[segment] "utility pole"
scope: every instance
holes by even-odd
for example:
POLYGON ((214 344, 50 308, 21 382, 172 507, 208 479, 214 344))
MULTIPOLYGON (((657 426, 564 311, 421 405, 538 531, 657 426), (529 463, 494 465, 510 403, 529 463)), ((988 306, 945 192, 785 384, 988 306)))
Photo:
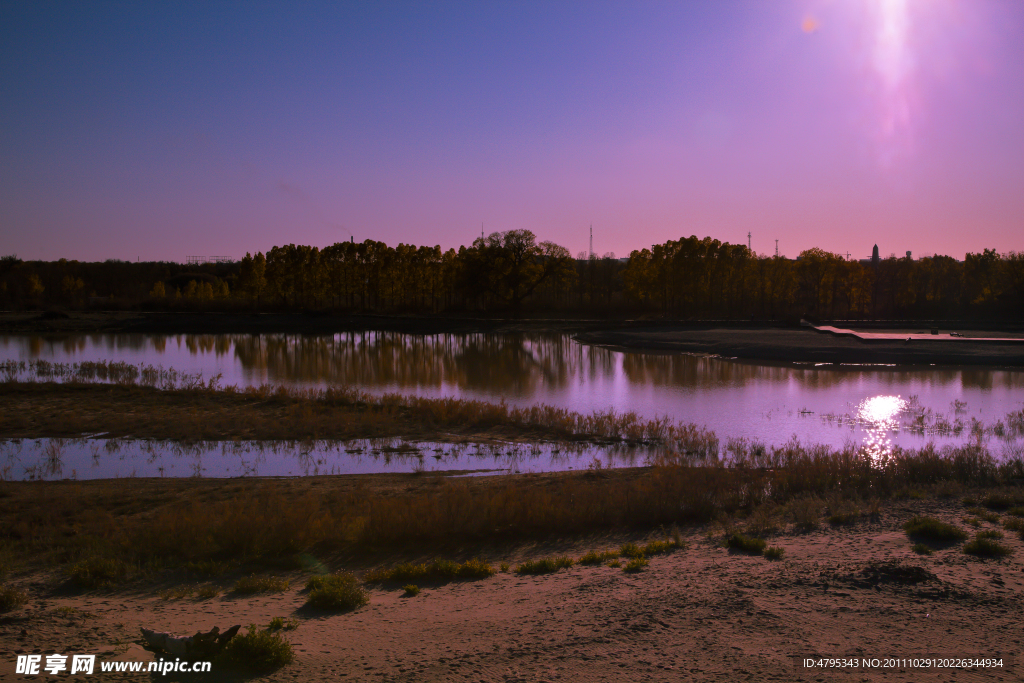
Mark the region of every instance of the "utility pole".
POLYGON ((775 255, 777 259, 779 257, 778 242, 780 240, 776 239, 775 242, 776 244, 775 255))
POLYGON ((481 240, 484 240, 484 224, 482 221, 481 226, 481 240))
POLYGON ((593 258, 593 230, 592 225, 591 223, 590 230, 590 239, 589 258, 593 258))
POLYGON ((751 233, 752 232, 748 231, 748 251, 752 251, 751 244, 751 233))

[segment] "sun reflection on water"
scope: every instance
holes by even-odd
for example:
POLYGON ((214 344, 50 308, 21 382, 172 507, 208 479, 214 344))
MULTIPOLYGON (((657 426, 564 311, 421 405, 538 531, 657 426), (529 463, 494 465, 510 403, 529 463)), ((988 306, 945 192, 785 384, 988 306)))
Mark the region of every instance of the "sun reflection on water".
POLYGON ((859 405, 857 411, 858 420, 866 429, 864 446, 866 454, 873 462, 877 463, 882 459, 892 454, 893 447, 891 433, 898 430, 900 414, 907 408, 907 401, 898 396, 882 395, 864 399, 859 405))

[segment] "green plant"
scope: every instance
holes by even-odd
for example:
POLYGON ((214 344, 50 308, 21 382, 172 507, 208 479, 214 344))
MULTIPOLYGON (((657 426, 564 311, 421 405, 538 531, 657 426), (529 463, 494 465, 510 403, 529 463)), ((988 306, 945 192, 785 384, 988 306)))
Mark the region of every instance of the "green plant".
POLYGON ((931 555, 935 552, 931 547, 923 543, 920 542, 913 545, 911 549, 914 552, 921 555, 931 555))
POLYGON ((643 547, 642 551, 645 556, 648 556, 670 552, 680 547, 673 541, 650 541, 643 547))
POLYGON ((790 502, 788 508, 794 522, 798 528, 805 530, 816 529, 819 525, 822 508, 822 503, 818 498, 811 496, 796 499, 790 502))
POLYGON ((27 601, 27 595, 22 591, 11 586, 0 586, 0 612, 10 611, 19 607, 27 601))
POLYGON ((987 530, 976 533, 976 538, 995 539, 1000 539, 1004 538, 1004 534, 997 530, 987 530))
POLYGON ((727 537, 726 542, 727 547, 744 552, 752 554, 761 554, 764 550, 767 544, 763 539, 747 536, 738 532, 736 532, 727 537))
POLYGON ((649 560, 645 557, 641 555, 632 558, 623 568, 623 572, 634 573, 642 571, 642 569, 649 565, 649 560))
MULTIPOLYGON (((967 510, 967 512, 988 522, 993 523, 998 523, 1000 519, 999 515, 979 507, 972 507, 967 510)), ((1011 510, 1010 514, 1012 514, 1011 510)))
POLYGON ((574 560, 566 556, 557 556, 559 557, 546 558, 522 563, 515 568, 515 573, 519 574, 528 575, 551 573, 555 572, 563 568, 570 568, 574 565, 574 560))
POLYGON ((968 534, 958 527, 928 516, 915 516, 904 524, 904 529, 908 536, 929 540, 943 542, 961 541, 967 538, 968 534))
POLYGON ((493 576, 496 572, 489 564, 475 558, 460 564, 449 560, 435 560, 428 564, 420 564, 404 563, 389 569, 380 568, 367 571, 363 574, 364 581, 370 583, 397 582, 417 580, 449 581, 459 579, 479 579, 493 576))
POLYGON ((1011 531, 1020 532, 1024 532, 1024 519, 1013 517, 1002 521, 1003 528, 1011 531))
POLYGON ((500 570, 503 574, 508 572, 510 568, 510 564, 507 562, 502 562, 499 566, 500 570))
POLYGON ((981 503, 984 507, 994 510, 1006 510, 1014 506, 1015 501, 1005 494, 1001 493, 991 493, 982 498, 981 503))
POLYGON ((964 553, 983 557, 1002 557, 1011 554, 1012 551, 1007 547, 990 538, 978 534, 975 538, 964 545, 963 550, 964 553))
POLYGON ((961 519, 965 523, 973 527, 978 528, 980 527, 982 523, 980 519, 973 517, 965 517, 961 519))
POLYGON ((834 495, 830 500, 828 504, 829 510, 828 520, 830 524, 837 525, 843 525, 852 523, 858 519, 862 514, 860 508, 854 501, 834 495))
POLYGON ((220 592, 219 588, 210 584, 204 584, 197 587, 196 592, 197 598, 201 600, 211 599, 217 597, 220 592))
POLYGON ((333 574, 311 577, 305 586, 308 591, 307 603, 314 607, 326 610, 345 611, 354 609, 368 603, 369 597, 355 576, 346 572, 341 572, 333 574))
POLYGON ((413 597, 417 596, 420 592, 420 588, 414 584, 409 584, 403 587, 404 593, 406 597, 413 597))
POLYGON ((606 566, 610 568, 618 568, 622 566, 620 560, 616 559, 614 559, 607 562, 606 566))
POLYGON ((644 552, 643 548, 632 542, 628 542, 622 546, 619 552, 622 557, 633 558, 643 556, 644 552))
POLYGON ((278 592, 283 592, 289 588, 289 582, 284 579, 276 577, 249 575, 251 576, 240 578, 235 584, 233 590, 239 594, 248 594, 278 592))
POLYGON ((769 546, 764 549, 763 554, 766 559, 771 560, 780 560, 784 555, 784 549, 780 547, 776 546, 769 546))
POLYGON ((218 662, 228 667, 260 672, 274 670, 293 661, 294 657, 290 643, 279 634, 268 631, 261 631, 252 623, 245 635, 237 635, 229 641, 217 659, 218 662))

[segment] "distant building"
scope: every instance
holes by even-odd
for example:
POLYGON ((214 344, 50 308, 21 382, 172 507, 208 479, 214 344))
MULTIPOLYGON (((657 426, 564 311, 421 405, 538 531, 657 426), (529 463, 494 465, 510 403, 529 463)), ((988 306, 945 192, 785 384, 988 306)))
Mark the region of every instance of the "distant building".
POLYGON ((878 246, 876 243, 873 248, 872 253, 871 261, 873 265, 877 265, 879 261, 879 251, 878 246))

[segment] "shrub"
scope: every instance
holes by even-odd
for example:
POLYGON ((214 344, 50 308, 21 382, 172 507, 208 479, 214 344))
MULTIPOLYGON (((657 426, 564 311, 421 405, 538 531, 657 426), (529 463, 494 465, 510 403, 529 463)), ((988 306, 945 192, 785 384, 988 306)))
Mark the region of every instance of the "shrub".
POLYGON ((766 547, 766 543, 763 539, 747 536, 737 532, 726 538, 726 545, 730 548, 753 554, 761 554, 766 547))
POLYGON ((1001 539, 1004 537, 1003 533, 997 530, 987 530, 976 533, 976 538, 995 539, 1001 539))
POLYGON ((966 554, 985 557, 1002 557, 1011 554, 1012 551, 1007 547, 988 537, 978 534, 974 539, 964 545, 963 552, 966 554))
POLYGON ((935 552, 931 547, 923 543, 920 542, 913 545, 911 549, 914 552, 921 555, 931 555, 935 552))
POLYGON ((861 511, 858 505, 852 501, 847 499, 842 499, 837 496, 829 503, 829 512, 828 521, 834 525, 843 525, 852 523, 858 519, 861 515, 861 511))
POLYGON ((296 620, 292 619, 286 620, 282 617, 273 617, 268 626, 268 630, 293 630, 297 628, 299 624, 296 620))
POLYGON ((1014 501, 1007 495, 1000 493, 990 493, 981 500, 981 504, 985 507, 994 510, 1006 510, 1014 506, 1014 501))
POLYGON ((617 559, 613 559, 606 563, 606 566, 610 568, 617 568, 621 567, 621 562, 617 559))
POLYGON ((619 551, 621 556, 631 558, 639 557, 644 555, 644 550, 635 543, 630 542, 623 545, 619 551))
POLYGON ((87 589, 99 587, 115 581, 125 580, 129 572, 129 567, 123 560, 100 557, 91 557, 74 564, 68 571, 71 583, 80 588, 87 589))
POLYGON ((1006 511, 1006 514, 1016 517, 1020 518, 1024 517, 1024 506, 1014 506, 1006 511))
POLYGON ((27 600, 27 595, 23 592, 11 586, 2 586, 0 589, 0 612, 6 612, 17 608, 24 604, 27 600))
POLYGON ((816 529, 819 525, 821 515, 822 505, 820 500, 814 497, 806 497, 791 501, 789 505, 789 510, 797 527, 804 530, 816 529))
POLYGON ((268 631, 259 631, 255 624, 251 624, 246 635, 237 635, 229 641, 218 658, 218 662, 229 667, 254 671, 269 671, 280 667, 293 661, 294 657, 290 643, 279 634, 268 631))
POLYGON ((1024 519, 1018 518, 1013 518, 1002 520, 1002 527, 1010 531, 1020 532, 1024 532, 1024 519))
POLYGON ((508 572, 510 568, 510 564, 507 562, 502 562, 500 565, 500 570, 503 574, 508 572))
POLYGON ((311 577, 305 586, 309 591, 307 598, 307 604, 319 609, 338 611, 348 611, 367 604, 369 600, 367 593, 360 585, 356 577, 347 572, 311 577))
POLYGON ((967 533, 955 525, 942 522, 934 518, 925 516, 915 516, 904 524, 904 529, 908 536, 937 541, 943 541, 947 542, 964 540, 968 537, 967 533))
POLYGON ((406 597, 414 597, 420 593, 420 588, 413 584, 409 584, 403 587, 404 593, 406 597))
POLYGON ((775 545, 770 547, 766 547, 763 552, 764 557, 769 560, 781 560, 784 554, 784 549, 775 545))
POLYGON ((268 593, 275 592, 283 592, 289 588, 289 581, 276 577, 250 575, 250 576, 239 579, 234 586, 233 591, 240 594, 268 593))
POLYGON ((533 561, 529 561, 522 563, 515 568, 515 573, 520 574, 532 575, 557 572, 561 568, 571 568, 575 562, 567 556, 557 556, 559 557, 547 558, 533 561))
POLYGON ((637 573, 649 565, 649 560, 641 555, 642 556, 634 557, 623 567, 623 571, 629 573, 637 573))
POLYGON ((1000 518, 998 514, 991 512, 979 507, 972 507, 967 510, 967 512, 988 522, 993 523, 998 523, 1000 518))
POLYGON ((652 541, 647 543, 642 550, 645 556, 666 553, 676 549, 679 547, 674 541, 652 541))

